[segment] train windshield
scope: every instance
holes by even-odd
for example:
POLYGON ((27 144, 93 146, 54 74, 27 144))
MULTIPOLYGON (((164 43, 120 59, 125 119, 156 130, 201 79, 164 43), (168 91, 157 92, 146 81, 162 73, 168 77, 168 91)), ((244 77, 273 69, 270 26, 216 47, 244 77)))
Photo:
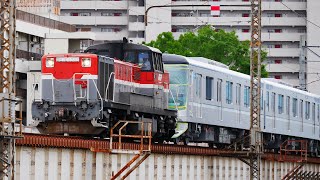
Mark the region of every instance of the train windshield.
POLYGON ((171 109, 176 110, 174 109, 182 110, 186 109, 187 92, 188 86, 188 79, 187 72, 188 74, 188 69, 187 65, 168 64, 166 65, 165 66, 165 70, 169 71, 170 86, 169 103, 168 101, 169 109, 171 109))

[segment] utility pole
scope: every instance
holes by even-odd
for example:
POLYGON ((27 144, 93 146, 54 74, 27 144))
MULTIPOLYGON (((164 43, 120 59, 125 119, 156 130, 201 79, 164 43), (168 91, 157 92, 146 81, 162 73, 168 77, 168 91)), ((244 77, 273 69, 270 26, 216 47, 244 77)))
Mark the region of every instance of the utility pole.
POLYGON ((0 10, 0 41, 1 45, 0 56, 0 119, 0 179, 4 178, 9 180, 14 179, 14 163, 15 141, 16 136, 15 131, 15 86, 15 72, 14 68, 15 64, 15 22, 16 18, 15 15, 16 9, 15 4, 15 0, 0 0, 1 7, 0 10))
POLYGON ((250 95, 251 99, 250 100, 250 163, 249 161, 250 169, 250 180, 256 180, 260 179, 260 171, 261 155, 263 147, 262 140, 262 136, 260 123, 261 105, 260 107, 261 89, 261 0, 251 0, 251 40, 250 69, 251 83, 250 95))
POLYGON ((300 51, 299 62, 299 68, 300 66, 299 73, 299 89, 304 90, 302 91, 307 91, 307 87, 306 72, 306 48, 307 44, 306 43, 306 39, 305 35, 301 35, 300 38, 300 42, 299 47, 300 51))

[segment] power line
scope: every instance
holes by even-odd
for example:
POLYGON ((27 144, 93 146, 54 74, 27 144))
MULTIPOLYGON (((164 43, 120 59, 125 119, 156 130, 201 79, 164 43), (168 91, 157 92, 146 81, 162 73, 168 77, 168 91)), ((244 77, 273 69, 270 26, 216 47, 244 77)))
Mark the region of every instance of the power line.
POLYGON ((280 1, 281 4, 296 14, 300 17, 304 19, 308 22, 319 28, 320 28, 320 26, 313 22, 309 20, 305 17, 302 16, 304 15, 299 14, 299 13, 292 9, 282 2, 280 1))

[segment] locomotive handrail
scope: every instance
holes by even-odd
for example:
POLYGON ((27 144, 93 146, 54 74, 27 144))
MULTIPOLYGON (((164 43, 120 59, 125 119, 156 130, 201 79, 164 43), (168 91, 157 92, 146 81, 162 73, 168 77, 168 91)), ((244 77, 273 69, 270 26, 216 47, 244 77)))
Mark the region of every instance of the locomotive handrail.
POLYGON ((100 98, 101 104, 101 109, 99 110, 101 115, 102 115, 103 107, 103 100, 98 88, 95 81, 92 79, 92 80, 97 91, 100 98))
MULTIPOLYGON (((110 83, 111 79, 111 77, 115 75, 115 73, 113 72, 111 72, 108 80, 107 86, 105 92, 105 101, 108 101, 107 96, 110 83)), ((114 92, 112 96, 112 101, 114 101, 114 92)))
MULTIPOLYGON (((73 88, 74 98, 75 104, 78 97, 76 95, 75 84, 75 80, 76 80, 75 76, 78 75, 90 75, 90 73, 74 73, 72 77, 73 83, 73 88)), ((90 82, 89 84, 89 79, 86 79, 88 88, 87 87, 87 91, 89 91, 89 86, 90 82)), ((89 101, 89 92, 85 93, 87 94, 87 101, 89 101)), ((79 98, 83 98, 86 96, 82 96, 80 97, 79 98)))

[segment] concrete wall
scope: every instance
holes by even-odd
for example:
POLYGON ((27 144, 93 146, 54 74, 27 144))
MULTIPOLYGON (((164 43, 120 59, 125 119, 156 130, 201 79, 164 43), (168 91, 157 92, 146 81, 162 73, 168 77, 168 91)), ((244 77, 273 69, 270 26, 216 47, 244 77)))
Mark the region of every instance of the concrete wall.
MULTIPOLYGON (((320 59, 316 54, 319 54, 320 54, 320 48, 309 48, 316 53, 315 55, 314 53, 307 49, 306 51, 307 53, 307 60, 310 61, 318 61, 316 62, 307 62, 307 85, 308 91, 312 92, 313 93, 320 94, 320 88, 319 90, 320 83, 319 79, 320 63, 320 59), (312 82, 314 83, 309 83, 312 82)), ((320 6, 320 1, 318 0, 308 0, 307 3, 307 7, 308 9, 307 14, 308 20, 316 24, 320 24, 319 10, 320 6)), ((310 46, 319 46, 320 44, 319 27, 318 27, 313 24, 309 22, 307 24, 307 45, 310 46)))
MULTIPOLYGON (((110 179, 111 174, 115 173, 131 159, 132 155, 126 154, 116 154, 110 155, 106 153, 95 153, 88 150, 72 149, 46 148, 22 147, 18 146, 16 150, 16 170, 15 179, 18 180, 92 180, 110 179)), ((208 156, 165 155, 161 154, 152 154, 128 178, 130 180, 189 180, 200 179, 207 180, 211 179, 228 180, 249 179, 249 167, 238 159, 234 158, 228 158, 208 156)), ((270 179, 279 180, 289 171, 295 166, 291 163, 284 163, 263 161, 261 166, 261 179, 270 179)), ((319 172, 320 170, 320 165, 305 165, 304 170, 319 172)))

